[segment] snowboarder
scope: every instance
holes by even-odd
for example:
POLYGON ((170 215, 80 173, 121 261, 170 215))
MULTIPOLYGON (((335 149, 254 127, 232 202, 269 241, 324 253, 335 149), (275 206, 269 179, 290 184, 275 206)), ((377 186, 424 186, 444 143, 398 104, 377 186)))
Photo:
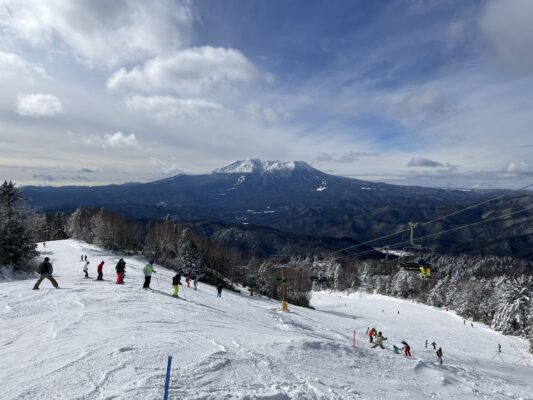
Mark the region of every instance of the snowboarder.
POLYGON ((116 284, 122 284, 125 282, 123 282, 125 270, 126 262, 121 258, 118 262, 116 266, 117 279, 116 284))
POLYGON ((83 278, 89 278, 88 272, 89 268, 88 269, 89 263, 89 261, 88 261, 84 264, 83 271, 85 273, 85 277, 83 278))
POLYGON ((442 358, 443 356, 442 348, 440 346, 439 348, 436 352, 436 355, 439 363, 442 364, 443 362, 442 358))
POLYGON ((154 260, 150 260, 146 265, 143 270, 145 276, 145 280, 143 286, 144 289, 149 289, 150 287, 151 275, 156 272, 155 271, 153 266, 154 262, 154 260))
POLYGON ((179 286, 182 285, 181 282, 181 273, 177 273, 173 278, 172 285, 174 289, 174 291, 172 295, 174 297, 179 297, 179 286))
POLYGON ((425 345, 426 350, 428 345, 428 341, 426 338, 425 345))
POLYGON ((190 279, 191 281, 189 273, 186 274, 186 278, 185 280, 188 288, 190 288, 190 279))
POLYGON ((33 288, 33 290, 39 290, 39 287, 41 283, 44 279, 48 279, 57 290, 59 287, 57 282, 53 277, 52 275, 53 271, 53 267, 51 263, 50 262, 48 257, 45 257, 43 263, 42 261, 38 268, 38 272, 40 275, 39 279, 38 279, 33 288))
POLYGON ((223 281, 219 281, 219 283, 217 285, 217 297, 221 297, 222 293, 223 285, 224 287, 223 281))
POLYGON ((395 345, 393 345, 393 350, 395 354, 401 354, 401 349, 395 345))
POLYGON ((104 262, 103 260, 98 264, 97 269, 97 271, 98 275, 96 280, 103 280, 103 268, 104 262))
POLYGON ((405 356, 409 357, 413 356, 411 354, 411 349, 407 342, 403 341, 400 343, 402 343, 405 356))
POLYGON ((383 337, 381 330, 376 336, 374 340, 374 343, 372 347, 373 348, 379 347, 384 350, 383 341, 387 340, 387 338, 383 337))
POLYGON ((436 350, 436 346, 437 346, 435 342, 433 341, 431 344, 434 350, 436 350))
POLYGON ((193 279, 193 282, 194 290, 197 290, 198 279, 198 275, 195 275, 193 279))

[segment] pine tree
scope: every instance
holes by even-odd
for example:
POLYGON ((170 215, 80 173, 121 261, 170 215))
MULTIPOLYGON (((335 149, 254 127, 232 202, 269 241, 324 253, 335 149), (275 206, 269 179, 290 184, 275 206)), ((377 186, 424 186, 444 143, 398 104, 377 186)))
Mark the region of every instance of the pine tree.
POLYGON ((7 265, 11 266, 16 270, 24 269, 24 265, 29 258, 35 254, 34 231, 35 225, 28 222, 34 214, 21 206, 23 198, 13 182, 4 181, 0 189, 0 214, 2 218, 0 220, 0 265, 7 265))

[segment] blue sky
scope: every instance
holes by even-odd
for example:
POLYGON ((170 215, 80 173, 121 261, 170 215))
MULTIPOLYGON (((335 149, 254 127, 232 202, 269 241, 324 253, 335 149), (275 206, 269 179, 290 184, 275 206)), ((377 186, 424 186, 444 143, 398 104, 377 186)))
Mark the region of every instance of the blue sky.
POLYGON ((154 180, 184 171, 203 173, 237 159, 303 160, 326 172, 362 179, 440 187, 520 187, 533 181, 533 23, 533 2, 526 0, 446 1, 409 0, 385 2, 353 1, 229 1, 77 1, 0 0, 0 174, 21 184, 86 185, 154 180))

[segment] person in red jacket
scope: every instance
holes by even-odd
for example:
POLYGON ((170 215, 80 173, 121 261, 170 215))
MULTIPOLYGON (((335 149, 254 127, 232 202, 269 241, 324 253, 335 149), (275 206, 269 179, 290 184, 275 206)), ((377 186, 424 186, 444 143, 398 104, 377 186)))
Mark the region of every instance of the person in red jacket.
POLYGON ((375 328, 371 328, 373 329, 370 329, 368 333, 369 339, 369 340, 372 344, 374 342, 373 338, 377 333, 376 329, 375 328))
POLYGON ((190 288, 190 277, 189 273, 186 274, 186 278, 185 280, 188 288, 190 288))
POLYGON ((104 262, 103 260, 98 264, 97 269, 97 274, 98 272, 97 280, 103 280, 103 268, 104 262))
POLYGON ((411 351, 410 347, 407 342, 403 341, 402 341, 404 353, 405 356, 411 357, 411 351))

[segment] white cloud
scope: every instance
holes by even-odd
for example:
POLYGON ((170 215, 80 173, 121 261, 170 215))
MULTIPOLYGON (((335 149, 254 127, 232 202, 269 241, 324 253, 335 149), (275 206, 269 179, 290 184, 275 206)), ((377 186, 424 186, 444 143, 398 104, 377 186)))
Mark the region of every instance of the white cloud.
POLYGON ((89 1, 52 0, 48 1, 34 0, 0 0, 0 28, 4 34, 14 40, 45 48, 60 44, 83 62, 91 66, 99 66, 114 67, 125 62, 133 62, 183 46, 187 42, 193 19, 192 12, 187 0, 179 3, 169 0, 154 2, 139 0, 89 1))
POLYGON ((166 92, 170 90, 175 92, 181 96, 202 94, 217 88, 224 87, 229 84, 250 82, 259 76, 258 70, 239 50, 205 46, 175 52, 168 56, 156 57, 147 61, 141 66, 137 66, 129 70, 123 67, 117 71, 108 79, 107 87, 111 89, 126 89, 139 90, 145 92, 166 92))
POLYGON ((158 119, 165 120, 175 118, 182 121, 186 119, 194 119, 206 114, 223 110, 223 107, 217 103, 203 99, 181 99, 171 96, 141 96, 137 95, 126 98, 126 106, 133 111, 146 113, 154 116, 158 119))
POLYGON ((140 148, 140 145, 134 133, 128 134, 124 134, 119 131, 112 134, 106 134, 102 136, 96 136, 86 137, 82 138, 82 142, 87 145, 95 146, 99 146, 103 148, 140 148))
POLYGON ((519 72, 526 73, 533 73, 533 37, 533 1, 529 0, 492 0, 488 2, 486 7, 480 18, 480 27, 482 32, 494 46, 501 60, 507 65, 519 72))
POLYGON ((455 169, 457 167, 455 166, 454 166, 449 163, 443 163, 424 158, 418 157, 414 157, 416 158, 412 158, 407 164, 406 167, 413 167, 436 168, 451 168, 455 169))
POLYGON ((504 172, 511 173, 511 174, 528 175, 533 175, 533 165, 523 162, 509 162, 507 166, 504 168, 504 172))
POLYGON ((38 94, 31 94, 19 95, 17 98, 17 102, 16 109, 18 114, 25 116, 35 117, 48 116, 54 116, 63 112, 62 102, 54 95, 36 93, 38 94))
POLYGON ((43 78, 48 78, 45 70, 42 66, 30 63, 14 53, 5 52, 0 50, 0 78, 10 78, 23 76, 31 81, 34 77, 43 78))

